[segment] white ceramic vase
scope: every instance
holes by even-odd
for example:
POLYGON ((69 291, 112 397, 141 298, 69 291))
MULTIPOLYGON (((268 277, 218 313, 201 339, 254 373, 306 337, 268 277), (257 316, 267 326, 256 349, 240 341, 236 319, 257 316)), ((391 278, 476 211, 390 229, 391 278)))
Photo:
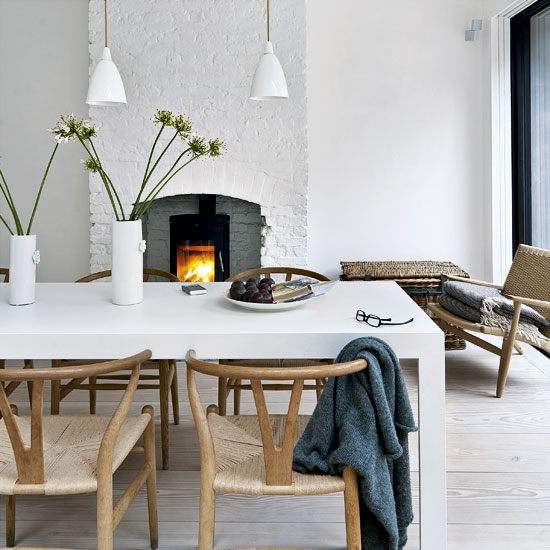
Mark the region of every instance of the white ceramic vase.
POLYGON ((112 302, 117 305, 133 305, 143 302, 143 255, 147 244, 142 238, 142 223, 140 219, 136 221, 114 221, 112 227, 112 302))
POLYGON ((24 235, 26 236, 13 235, 10 239, 9 287, 9 304, 15 306, 28 305, 34 303, 35 299, 36 265, 40 262, 40 253, 36 248, 36 235, 24 235))

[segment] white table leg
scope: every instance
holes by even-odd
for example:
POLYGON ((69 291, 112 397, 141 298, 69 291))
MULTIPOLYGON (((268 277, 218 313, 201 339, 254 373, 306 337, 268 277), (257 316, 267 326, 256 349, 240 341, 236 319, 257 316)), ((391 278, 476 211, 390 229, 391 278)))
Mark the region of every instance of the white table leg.
POLYGON ((418 360, 419 393, 418 397, 419 431, 420 506, 420 550, 443 550, 447 549, 446 530, 446 452, 445 429, 445 359, 443 334, 441 338, 431 337, 430 345, 426 346, 418 360))

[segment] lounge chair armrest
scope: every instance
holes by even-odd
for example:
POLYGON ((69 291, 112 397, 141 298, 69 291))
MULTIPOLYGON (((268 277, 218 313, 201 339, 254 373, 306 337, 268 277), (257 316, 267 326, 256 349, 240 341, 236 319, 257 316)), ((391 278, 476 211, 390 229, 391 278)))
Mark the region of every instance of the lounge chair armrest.
POLYGON ((550 309, 550 302, 546 301, 511 295, 503 294, 503 296, 515 302, 519 302, 522 304, 538 307, 542 307, 550 309))
POLYGON ((451 275, 443 274, 447 279, 456 281, 469 283, 478 285, 483 286, 490 287, 502 290, 503 286, 483 281, 457 276, 451 275))

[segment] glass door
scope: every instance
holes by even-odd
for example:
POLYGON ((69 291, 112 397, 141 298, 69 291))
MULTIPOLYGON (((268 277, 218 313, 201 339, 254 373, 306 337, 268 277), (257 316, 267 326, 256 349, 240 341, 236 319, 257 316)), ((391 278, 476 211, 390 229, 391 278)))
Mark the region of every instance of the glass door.
POLYGON ((514 249, 521 243, 534 245, 538 247, 550 249, 550 35, 550 0, 539 0, 511 20, 512 81, 513 211, 513 226, 514 249))

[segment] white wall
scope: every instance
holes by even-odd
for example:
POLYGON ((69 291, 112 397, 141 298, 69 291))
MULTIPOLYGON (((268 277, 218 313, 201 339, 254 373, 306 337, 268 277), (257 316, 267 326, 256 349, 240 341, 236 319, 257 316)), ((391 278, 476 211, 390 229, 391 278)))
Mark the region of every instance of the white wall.
POLYGON ((482 104, 482 41, 465 43, 464 32, 472 19, 481 17, 481 2, 474 0, 395 0, 391 2, 347 0, 310 0, 308 4, 308 117, 309 155, 309 267, 334 275, 339 273, 339 260, 428 259, 452 260, 477 277, 485 276, 484 252, 485 228, 483 160, 484 151, 482 111, 490 107, 482 104))
MULTIPOLYGON (((56 122, 60 114, 71 112, 84 116, 87 112, 85 103, 88 75, 88 0, 0 0, 0 154, 3 171, 12 187, 14 198, 24 219, 28 219, 37 190, 54 143, 46 130, 56 122)), ((49 175, 34 226, 43 260, 38 269, 38 280, 73 280, 89 271, 89 233, 88 180, 80 165, 81 152, 70 143, 59 150, 49 175)), ((8 266, 8 234, 3 225, 0 229, 0 266, 8 266)), ((0 202, 0 212, 3 216, 7 210, 2 198, 0 202)))
MULTIPOLYGON (((336 276, 340 260, 369 259, 450 259, 480 278, 489 272, 484 258, 489 237, 484 222, 487 212, 483 190, 489 183, 483 172, 485 148, 483 115, 489 108, 484 90, 482 42, 465 43, 463 33, 472 18, 481 17, 482 0, 395 0, 391 3, 369 0, 308 0, 307 14, 309 177, 309 266, 336 276)), ((0 0, 0 152, 6 173, 19 184, 16 196, 33 194, 51 146, 44 132, 62 112, 86 113, 84 99, 88 79, 87 0, 0 0)), ((88 270, 89 217, 87 179, 78 166, 81 153, 75 146, 64 147, 51 174, 36 225, 44 258, 38 274, 42 280, 70 280, 88 270)), ((0 265, 7 264, 6 235, 0 230, 0 265)), ((238 39, 236 35, 233 55, 238 56, 238 39)), ((243 76, 242 91, 247 92, 243 76)))

